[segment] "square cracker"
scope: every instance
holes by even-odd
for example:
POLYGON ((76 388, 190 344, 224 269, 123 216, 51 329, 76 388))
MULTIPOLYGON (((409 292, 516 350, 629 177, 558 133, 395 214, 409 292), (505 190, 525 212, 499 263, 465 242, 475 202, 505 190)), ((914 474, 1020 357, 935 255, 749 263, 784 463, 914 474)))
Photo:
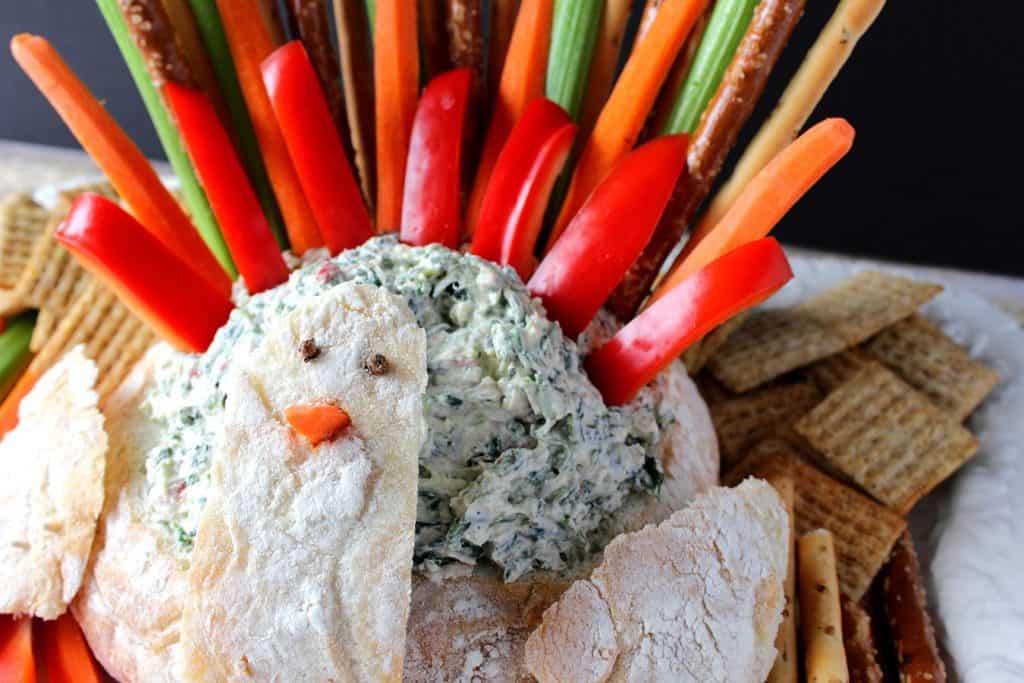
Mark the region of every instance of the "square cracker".
POLYGON ((834 392, 796 423, 796 429, 830 464, 875 498, 900 513, 907 513, 919 499, 940 484, 977 451, 977 443, 973 435, 881 364, 874 363, 834 392))
POLYGON ((49 212, 33 200, 30 195, 18 193, 7 196, 0 203, 0 287, 9 289, 15 286, 22 272, 32 255, 36 242, 43 234, 49 219, 49 212))
POLYGON ((867 343, 866 350, 893 370, 904 380, 927 397, 937 406, 959 421, 965 420, 993 389, 999 378, 996 372, 972 359, 967 351, 947 336, 933 323, 919 315, 915 315, 884 330, 867 343))
POLYGON ((888 558, 892 548, 906 527, 905 519, 820 471, 796 455, 792 446, 779 439, 769 439, 759 444, 726 476, 726 483, 735 483, 750 475, 770 479, 787 473, 794 481, 795 528, 798 536, 822 527, 833 533, 837 556, 840 586, 843 593, 858 601, 869 588, 874 578, 888 558))
POLYGON ((734 333, 721 346, 708 363, 712 373, 731 390, 742 393, 759 386, 785 373, 841 351, 847 346, 843 339, 831 332, 815 318, 798 309, 763 309, 755 313, 734 333))
POLYGON ((797 369, 861 343, 890 325, 909 316, 941 291, 940 286, 876 272, 869 271, 858 274, 835 287, 789 309, 765 310, 756 313, 724 342, 709 364, 716 377, 731 389, 741 393, 765 383, 791 370, 797 369))
POLYGON ((806 311, 851 346, 862 343, 888 326, 908 317, 941 292, 943 288, 939 285, 917 281, 875 271, 865 271, 799 305, 797 309, 806 311))
POLYGON ((690 375, 695 375, 701 371, 710 359, 735 331, 739 329, 750 315, 751 311, 743 311, 720 325, 694 344, 684 352, 682 359, 690 375))
POLYGON ((727 469, 737 462, 750 448, 767 437, 791 425, 808 412, 823 398, 815 385, 808 382, 769 387, 713 405, 710 409, 711 416, 719 441, 723 468, 727 469))
POLYGON ((872 362, 873 357, 858 348, 853 348, 818 361, 805 368, 802 373, 812 381, 826 395, 854 377, 872 362))

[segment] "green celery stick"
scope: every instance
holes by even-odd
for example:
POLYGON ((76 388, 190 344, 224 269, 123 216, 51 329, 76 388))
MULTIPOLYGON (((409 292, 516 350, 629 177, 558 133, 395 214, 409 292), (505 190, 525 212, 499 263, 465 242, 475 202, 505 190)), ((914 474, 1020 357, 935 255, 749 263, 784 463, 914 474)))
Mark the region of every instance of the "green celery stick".
POLYGON ((546 96, 564 108, 574 120, 578 121, 584 93, 589 76, 590 67, 604 3, 597 0, 555 0, 551 39, 546 77, 546 96))
POLYGON ((127 65, 170 163, 180 181, 183 196, 192 218, 204 241, 224 269, 233 280, 238 274, 204 191, 199 182, 178 132, 171 120, 160 95, 153 84, 144 64, 142 57, 129 32, 127 25, 116 0, 97 0, 97 4, 118 47, 127 65))
POLYGON ((284 223, 266 170, 253 126, 241 89, 220 16, 214 0, 189 0, 204 45, 207 51, 240 144, 241 159, 267 219, 278 243, 283 250, 289 247, 284 223))
POLYGON ((701 116, 720 84, 727 68, 750 22, 758 0, 717 0, 688 74, 662 130, 663 134, 691 133, 696 128, 701 116))
POLYGON ((31 361, 33 355, 29 347, 35 324, 36 316, 34 312, 22 314, 7 321, 6 327, 0 335, 0 402, 4 399, 16 383, 31 361))
POLYGON ((372 37, 375 24, 375 0, 365 0, 366 9, 371 33, 371 37, 372 37))

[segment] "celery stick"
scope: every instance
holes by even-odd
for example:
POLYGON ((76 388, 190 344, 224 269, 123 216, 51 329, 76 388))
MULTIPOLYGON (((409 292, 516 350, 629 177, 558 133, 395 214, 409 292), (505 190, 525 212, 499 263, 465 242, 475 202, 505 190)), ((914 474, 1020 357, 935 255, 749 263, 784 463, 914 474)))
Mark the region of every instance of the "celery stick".
POLYGON ((286 231, 262 157, 256 136, 241 89, 219 13, 214 0, 189 0, 203 42, 211 62, 231 119, 240 143, 241 160, 276 239, 282 249, 288 248, 286 231))
POLYGON ((126 63, 171 165, 180 180, 182 193, 190 214, 205 243, 231 278, 236 278, 238 273, 206 196, 197 178, 177 129, 172 123, 161 97, 154 86, 145 66, 141 55, 131 36, 116 0, 97 0, 97 4, 126 63))
POLYGON ((700 117, 718 88, 726 70, 736 51, 738 45, 748 27, 758 0, 718 0, 714 8, 690 69, 662 130, 663 134, 691 133, 700 121, 700 117))
POLYGON ((370 28, 371 36, 372 37, 375 25, 375 0, 365 0, 366 10, 369 24, 370 28))
POLYGON ((602 11, 603 3, 596 0, 555 0, 551 39, 546 76, 546 96, 564 108, 574 120, 578 121, 583 97, 588 80, 591 62, 602 11))
POLYGON ((16 383, 31 361, 32 355, 29 346, 34 328, 36 316, 34 312, 22 314, 7 321, 6 327, 0 335, 0 402, 4 399, 16 383))

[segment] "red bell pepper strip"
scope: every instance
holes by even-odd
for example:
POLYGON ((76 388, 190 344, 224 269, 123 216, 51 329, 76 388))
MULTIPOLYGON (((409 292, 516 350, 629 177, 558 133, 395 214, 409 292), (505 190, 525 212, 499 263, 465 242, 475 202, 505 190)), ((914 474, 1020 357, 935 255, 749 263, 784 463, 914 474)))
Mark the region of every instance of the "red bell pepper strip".
POLYGON ((544 98, 538 98, 528 105, 520 120, 512 130, 491 172, 478 216, 478 227, 473 236, 471 253, 516 269, 525 282, 532 272, 534 264, 533 251, 552 189, 567 160, 577 128, 566 112, 556 104, 544 98))
POLYGON ((653 379, 691 344, 734 315, 765 300, 792 278, 792 272, 781 247, 774 238, 763 238, 747 244, 719 258, 676 286, 622 329, 610 340, 587 359, 585 366, 591 380, 600 391, 609 406, 623 405, 633 400, 638 392, 653 379))
POLYGON ((166 340, 181 351, 199 353, 206 350, 219 328, 227 321, 233 306, 228 296, 199 277, 181 260, 143 228, 136 220, 113 203, 97 195, 86 193, 76 199, 66 219, 56 232, 56 239, 74 254, 82 266, 114 289, 119 297, 134 313, 147 322, 166 340))
POLYGON ((66 613, 54 621, 45 621, 40 624, 40 632, 43 649, 43 663, 48 683, 98 683, 102 680, 98 669, 77 623, 70 613, 66 613))
POLYGON ((565 334, 573 339, 585 329, 649 241, 685 165, 688 135, 660 137, 626 155, 597 187, 558 240, 549 251, 528 283, 528 290, 542 299, 549 316, 560 323, 565 334))
POLYGON ((230 290, 230 280, 178 203, 161 182, 152 166, 123 130, 68 66, 52 45, 43 38, 24 34, 15 37, 11 44, 12 52, 17 62, 44 95, 83 147, 107 176, 117 192, 127 202, 144 226, 172 251, 215 286, 227 294, 230 290))
POLYGON ((424 90, 415 114, 407 161, 402 204, 401 239, 406 243, 421 246, 439 242, 453 249, 458 249, 461 231, 460 181, 461 177, 461 151, 465 119, 473 73, 470 69, 456 69, 440 75, 433 79, 424 90))
POLYGON ((0 680, 4 683, 36 683, 36 670, 33 651, 32 632, 32 618, 16 618, 10 615, 0 615, 0 680))
POLYGON ((193 165, 209 200, 233 259, 250 292, 257 293, 281 284, 288 279, 289 272, 262 208, 215 110, 205 93, 168 81, 163 87, 164 96, 175 117, 193 165))
POLYGON ((304 46, 297 40, 274 51, 261 65, 263 80, 293 163, 323 238, 332 254, 360 245, 373 234, 372 224, 322 88, 304 46))

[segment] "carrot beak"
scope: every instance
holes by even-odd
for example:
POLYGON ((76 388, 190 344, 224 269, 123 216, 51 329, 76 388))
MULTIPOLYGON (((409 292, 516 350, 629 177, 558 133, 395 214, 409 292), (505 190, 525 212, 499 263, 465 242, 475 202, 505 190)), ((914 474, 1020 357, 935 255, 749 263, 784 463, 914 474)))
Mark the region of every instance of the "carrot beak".
POLYGON ((340 408, 332 405, 321 404, 312 406, 304 405, 291 406, 284 411, 286 420, 295 431, 304 436, 314 448, 322 443, 336 439, 351 423, 350 415, 340 408))

